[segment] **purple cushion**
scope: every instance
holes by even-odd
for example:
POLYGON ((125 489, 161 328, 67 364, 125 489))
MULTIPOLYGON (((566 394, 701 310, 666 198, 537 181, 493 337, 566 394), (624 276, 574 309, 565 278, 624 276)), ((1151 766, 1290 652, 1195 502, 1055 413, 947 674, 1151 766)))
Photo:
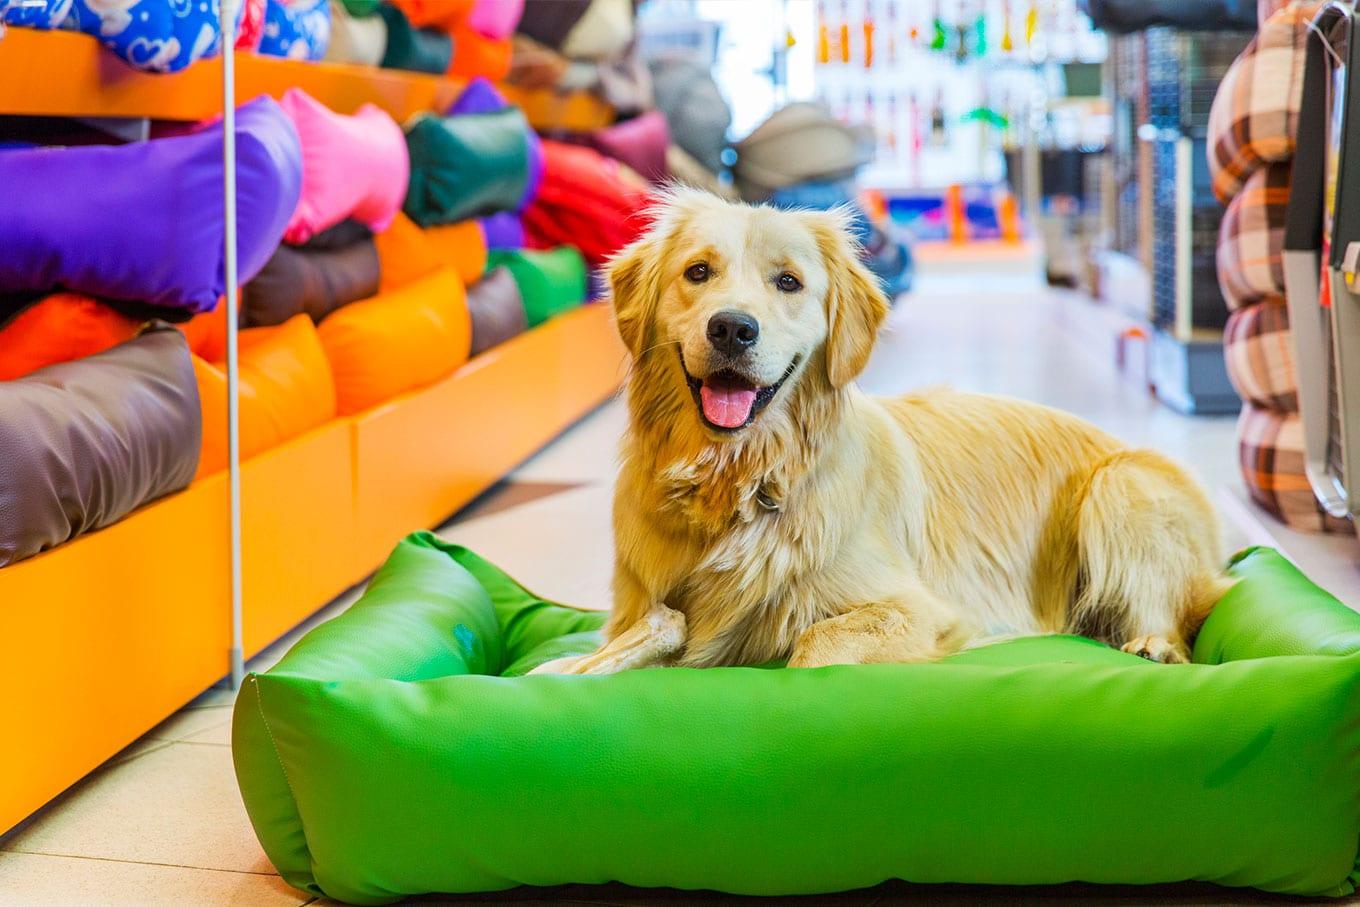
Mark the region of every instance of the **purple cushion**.
MULTIPOLYGON (((510 105, 489 80, 483 77, 476 77, 470 81, 460 96, 448 110, 446 115, 479 114, 499 111, 510 105)), ((543 171, 543 157, 541 141, 537 133, 531 131, 526 134, 528 179, 519 207, 520 211, 531 204, 536 197, 543 171)))
MULTIPOLYGON (((220 121, 193 134, 126 145, 0 151, 0 185, 6 186, 0 219, 0 293, 65 289, 85 294, 195 312, 211 311, 224 292, 222 126, 220 121)), ((300 143, 296 131, 275 101, 263 96, 239 108, 236 117, 238 248, 239 281, 244 284, 268 262, 299 200, 302 172, 300 143)))
POLYGON ((500 212, 479 220, 488 249, 509 250, 521 249, 525 247, 525 235, 522 221, 515 212, 500 212))

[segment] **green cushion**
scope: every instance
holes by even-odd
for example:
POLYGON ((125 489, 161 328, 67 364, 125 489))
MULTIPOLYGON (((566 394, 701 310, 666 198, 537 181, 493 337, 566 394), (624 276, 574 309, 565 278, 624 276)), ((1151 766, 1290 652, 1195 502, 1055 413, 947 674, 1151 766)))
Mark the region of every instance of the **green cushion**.
POLYGON ((421 226, 452 223, 492 213, 515 209, 524 197, 529 176, 528 144, 526 138, 530 129, 522 111, 511 106, 499 111, 443 117, 426 114, 419 115, 405 127, 410 158, 410 180, 403 210, 421 226))
POLYGON ((528 326, 533 327, 555 316, 578 306, 584 301, 587 293, 587 266, 579 251, 569 246, 564 246, 545 251, 523 250, 491 250, 488 255, 487 271, 503 265, 509 269, 520 291, 525 310, 528 326))
POLYGON ((938 664, 786 669, 658 669, 602 677, 542 676, 509 678, 552 656, 589 650, 604 618, 537 598, 471 552, 420 532, 401 543, 351 610, 308 633, 270 672, 249 676, 236 703, 232 745, 240 788, 260 842, 284 878, 306 891, 360 904, 388 903, 410 894, 608 881, 751 894, 821 893, 873 885, 883 880, 1008 884, 1208 881, 1311 896, 1348 894, 1356 887, 1360 802, 1360 620, 1270 549, 1242 554, 1232 568, 1242 579, 1211 615, 1194 653, 1199 664, 1161 666, 1073 637, 1029 638, 969 651, 938 664))
MULTIPOLYGON (((454 49, 452 39, 448 34, 433 29, 420 29, 413 27, 403 12, 390 4, 382 4, 377 10, 386 25, 387 43, 380 65, 384 68, 439 74, 445 73, 451 62, 454 49)), ((363 15, 352 10, 351 15, 363 15)))

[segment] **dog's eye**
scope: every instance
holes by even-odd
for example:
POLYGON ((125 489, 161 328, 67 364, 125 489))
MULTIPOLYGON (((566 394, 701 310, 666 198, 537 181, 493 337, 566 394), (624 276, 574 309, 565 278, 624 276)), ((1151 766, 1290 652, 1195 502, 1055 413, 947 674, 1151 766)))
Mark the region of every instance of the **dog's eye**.
POLYGON ((776 280, 776 284, 781 291, 790 293, 800 291, 803 286, 799 280, 792 274, 786 272, 779 275, 776 280))
POLYGON ((685 270, 684 275, 687 280, 692 283, 700 283, 704 282, 709 278, 710 274, 709 266, 705 263, 700 262, 692 265, 685 270))

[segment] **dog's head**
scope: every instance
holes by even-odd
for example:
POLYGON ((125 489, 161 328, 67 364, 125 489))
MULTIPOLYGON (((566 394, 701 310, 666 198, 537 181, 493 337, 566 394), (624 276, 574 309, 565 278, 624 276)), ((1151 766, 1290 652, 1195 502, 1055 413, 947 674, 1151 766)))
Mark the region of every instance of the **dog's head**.
POLYGON ((650 365, 645 374, 673 382, 677 391, 692 397, 694 416, 711 435, 731 438, 760 423, 763 413, 784 407, 796 390, 831 393, 849 384, 865 367, 888 306, 877 281, 863 265, 840 212, 788 211, 730 203, 701 192, 680 189, 666 198, 649 233, 620 254, 611 265, 610 276, 618 330, 635 358, 650 365))

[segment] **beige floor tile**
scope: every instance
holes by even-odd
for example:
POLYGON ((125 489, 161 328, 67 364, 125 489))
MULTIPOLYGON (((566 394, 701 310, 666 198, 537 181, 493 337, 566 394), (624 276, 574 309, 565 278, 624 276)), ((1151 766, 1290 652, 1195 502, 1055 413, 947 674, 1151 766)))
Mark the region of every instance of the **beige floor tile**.
POLYGON ((191 708, 183 709, 164 721, 145 735, 143 741, 179 742, 190 739, 207 730, 230 724, 232 708, 228 703, 209 707, 191 708))
POLYGON ((569 429, 548 447, 523 464, 508 477, 513 481, 560 482, 585 482, 611 479, 616 471, 618 444, 626 425, 626 411, 621 399, 616 398, 608 402, 569 429))
POLYGON ((308 896, 286 884, 278 876, 196 869, 183 867, 29 854, 0 853, 0 907, 75 907, 82 904, 103 907, 293 907, 309 902, 308 896))
POLYGON ((175 743, 100 770, 3 845, 6 851, 108 859, 244 872, 274 872, 255 839, 236 788, 229 747, 175 743))

